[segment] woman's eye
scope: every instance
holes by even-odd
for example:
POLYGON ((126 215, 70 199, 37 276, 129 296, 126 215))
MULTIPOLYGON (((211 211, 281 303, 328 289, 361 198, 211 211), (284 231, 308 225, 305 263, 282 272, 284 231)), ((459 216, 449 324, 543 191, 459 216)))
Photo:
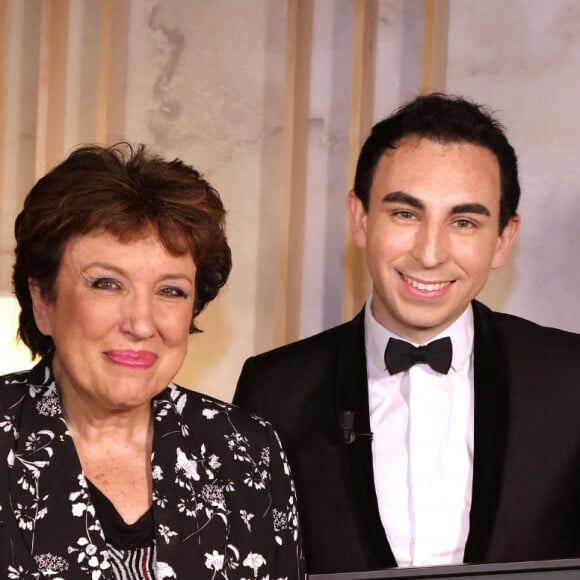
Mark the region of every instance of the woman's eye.
POLYGON ((178 287, 170 286, 169 287, 165 287, 160 290, 160 294, 165 297, 170 297, 170 298, 174 297, 179 298, 189 298, 189 293, 178 287))
POLYGON ((120 284, 117 280, 110 278, 98 278, 90 281, 90 287, 94 289, 111 290, 116 290, 120 288, 120 284))

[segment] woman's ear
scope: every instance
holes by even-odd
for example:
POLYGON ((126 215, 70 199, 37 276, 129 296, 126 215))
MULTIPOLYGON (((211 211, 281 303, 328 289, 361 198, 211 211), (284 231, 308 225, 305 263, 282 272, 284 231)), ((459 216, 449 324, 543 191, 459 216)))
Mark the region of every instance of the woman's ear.
POLYGON ((48 301, 45 295, 37 281, 29 278, 28 285, 32 301, 33 313, 36 324, 41 333, 47 336, 52 336, 52 326, 51 321, 52 303, 48 301))

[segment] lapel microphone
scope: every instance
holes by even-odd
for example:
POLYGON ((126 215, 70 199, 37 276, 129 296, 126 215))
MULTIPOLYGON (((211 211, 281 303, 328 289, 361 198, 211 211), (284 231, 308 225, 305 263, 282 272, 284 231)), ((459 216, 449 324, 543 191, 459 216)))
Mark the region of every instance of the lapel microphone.
POLYGON ((339 427, 343 434, 343 442, 346 444, 351 444, 359 437, 368 437, 371 441, 374 435, 371 433, 356 433, 354 430, 354 421, 355 415, 354 411, 340 411, 338 419, 339 427))

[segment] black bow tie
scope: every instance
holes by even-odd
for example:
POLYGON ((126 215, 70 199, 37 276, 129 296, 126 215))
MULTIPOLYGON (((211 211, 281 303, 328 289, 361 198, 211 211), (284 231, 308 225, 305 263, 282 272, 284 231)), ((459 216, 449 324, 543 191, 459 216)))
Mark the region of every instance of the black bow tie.
POLYGON ((452 345, 449 337, 445 337, 434 341, 426 345, 417 347, 407 342, 392 338, 388 341, 384 356, 386 367, 391 374, 395 374, 407 370, 415 364, 420 363, 424 363, 428 364, 436 371, 443 374, 447 374, 451 365, 452 357, 452 345))

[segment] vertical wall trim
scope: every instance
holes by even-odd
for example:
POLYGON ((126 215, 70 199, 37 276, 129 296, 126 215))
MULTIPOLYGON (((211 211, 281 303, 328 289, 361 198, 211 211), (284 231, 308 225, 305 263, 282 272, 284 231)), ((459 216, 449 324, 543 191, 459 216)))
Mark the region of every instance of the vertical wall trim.
POLYGON ((63 153, 67 55, 68 41, 68 0, 42 0, 41 15, 37 127, 36 134, 36 147, 35 174, 36 180, 43 175, 62 158, 63 153))
POLYGON ((300 334, 302 275, 304 256, 305 200, 307 161, 308 127, 313 8, 312 0, 288 0, 287 24, 284 120, 282 142, 280 213, 278 244, 278 270, 276 282, 275 343, 279 345, 298 339, 300 334))
POLYGON ((12 219, 8 219, 8 208, 9 204, 6 198, 5 183, 3 177, 6 173, 6 130, 7 108, 7 82, 9 55, 9 35, 10 19, 9 0, 0 0, 0 177, 0 225, 0 290, 10 290, 10 282, 12 255, 7 249, 11 245, 13 228, 12 219))
MULTIPOLYGON (((5 154, 6 115, 6 95, 8 63, 8 53, 9 25, 10 16, 9 7, 9 0, 0 0, 0 171, 4 172, 5 154)), ((2 202, 3 188, 3 183, 0 179, 0 218, 1 220, 3 204, 2 202)))
MULTIPOLYGON (((372 112, 373 114, 376 55, 376 42, 378 11, 378 4, 376 0, 355 0, 352 57, 352 81, 349 136, 348 169, 348 180, 349 188, 353 185, 357 159, 362 145, 372 127, 372 112)), ((344 254, 343 305, 342 311, 343 321, 352 318, 361 308, 370 290, 370 284, 364 254, 353 245, 349 224, 347 219, 344 254)))
POLYGON ((444 92, 446 84, 447 52, 449 11, 449 0, 424 0, 424 22, 421 89, 422 94, 427 94, 433 92, 444 92))
POLYGON ((124 109, 126 64, 127 56, 128 18, 128 0, 103 0, 101 12, 98 96, 97 108, 96 141, 103 144, 111 144, 122 139, 124 130, 124 109))

